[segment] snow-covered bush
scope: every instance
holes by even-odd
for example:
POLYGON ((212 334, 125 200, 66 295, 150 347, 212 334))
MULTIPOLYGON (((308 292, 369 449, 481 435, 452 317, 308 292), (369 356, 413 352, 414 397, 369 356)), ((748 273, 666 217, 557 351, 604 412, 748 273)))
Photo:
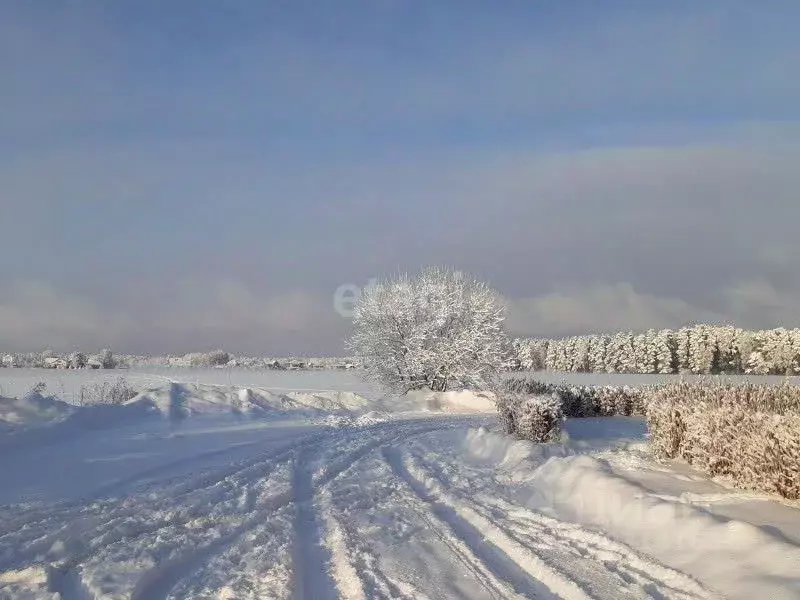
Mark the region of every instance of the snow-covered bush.
POLYGON ((787 385, 780 386, 695 384, 681 383, 653 389, 648 400, 647 415, 652 451, 662 459, 681 458, 712 476, 721 476, 744 488, 775 493, 790 499, 800 499, 800 388, 787 385))
POLYGON ((495 293, 487 285, 460 273, 438 268, 428 268, 416 277, 401 276, 378 283, 363 291, 354 309, 354 333, 348 344, 363 366, 366 377, 387 389, 402 393, 415 389, 442 391, 453 385, 485 390, 502 367, 507 357, 508 342, 503 330, 504 310, 495 293))
POLYGON ((79 401, 81 405, 118 405, 122 404, 138 395, 139 392, 128 383, 124 378, 120 377, 112 384, 108 382, 94 384, 86 386, 82 386, 80 390, 79 401))
POLYGON ((220 366, 227 365, 231 361, 232 357, 228 352, 221 350, 216 350, 208 353, 208 361, 211 366, 220 366))
POLYGON ((521 400, 518 404, 516 420, 517 434, 522 438, 541 443, 560 440, 562 425, 565 419, 560 399, 555 396, 531 396, 521 400))
POLYGON ((554 395, 559 398, 565 415, 571 418, 582 418, 600 416, 620 416, 643 415, 645 410, 645 399, 651 387, 607 386, 576 386, 563 383, 557 384, 545 383, 535 379, 513 378, 505 381, 503 386, 506 392, 531 395, 554 395))
POLYGON ((514 393, 507 393, 498 400, 498 410, 503 428, 507 433, 539 443, 556 441, 560 439, 563 422, 565 418, 560 399, 554 395, 529 395, 514 393))
POLYGON ((183 358, 182 362, 186 365, 193 367, 211 367, 227 365, 230 361, 232 357, 229 353, 221 350, 216 350, 209 352, 197 352, 186 354, 183 358))
POLYGON ((47 385, 45 382, 41 381, 35 384, 29 391, 28 394, 42 394, 46 391, 47 385))

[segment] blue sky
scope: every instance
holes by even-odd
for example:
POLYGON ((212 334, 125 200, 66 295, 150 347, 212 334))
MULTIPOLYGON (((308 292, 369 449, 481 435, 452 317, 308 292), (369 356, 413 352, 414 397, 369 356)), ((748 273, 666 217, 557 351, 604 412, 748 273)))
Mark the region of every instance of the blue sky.
POLYGON ((113 346, 121 351, 174 352, 220 346, 239 352, 339 352, 349 324, 333 311, 331 298, 337 286, 428 264, 449 264, 487 279, 508 299, 513 332, 544 335, 680 324, 697 319, 729 320, 751 326, 797 325, 800 278, 794 274, 800 249, 793 226, 800 217, 798 158, 800 80, 794 75, 800 47, 794 32, 800 9, 795 2, 423 2, 380 0, 369 2, 4 2, 0 7, 0 207, 6 226, 0 239, 0 350, 113 346))

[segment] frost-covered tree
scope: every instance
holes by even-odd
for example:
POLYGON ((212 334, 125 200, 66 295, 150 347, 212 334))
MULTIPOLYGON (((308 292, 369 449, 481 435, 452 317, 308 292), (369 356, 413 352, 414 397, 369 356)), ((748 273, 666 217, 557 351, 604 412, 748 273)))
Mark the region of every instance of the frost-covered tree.
POLYGON ((647 338, 645 334, 636 334, 633 339, 633 360, 635 372, 645 374, 652 372, 652 365, 648 365, 649 354, 647 344, 647 338))
POLYGON ((646 371, 643 371, 650 374, 658 373, 658 358, 656 341, 657 333, 654 329, 649 329, 645 335, 645 339, 646 371))
POLYGON ((557 361, 558 340, 549 340, 547 346, 545 357, 545 366, 546 370, 551 371, 556 371, 557 361))
POLYGON ((752 353, 761 348, 762 338, 760 332, 750 331, 740 331, 737 342, 738 350, 738 360, 740 364, 740 372, 745 373, 750 373, 748 363, 752 353))
POLYGON ((531 370, 540 370, 545 368, 545 361, 549 340, 543 339, 530 340, 531 370))
POLYGON ((608 344, 606 350, 606 359, 605 363, 606 367, 606 372, 611 373, 616 373, 620 372, 622 363, 621 360, 623 341, 621 334, 615 334, 609 338, 608 344))
POLYGON ((691 371, 691 343, 690 328, 686 327, 682 327, 675 333, 676 355, 676 365, 677 371, 681 373, 691 371))
POLYGON ((70 368, 75 369, 81 369, 87 367, 87 358, 85 354, 79 351, 75 351, 69 355, 69 364, 70 368))
POLYGON ((715 328, 715 333, 718 356, 717 366, 720 373, 730 374, 741 372, 741 362, 739 348, 739 330, 732 326, 722 326, 715 328))
POLYGON ((745 372, 749 374, 760 375, 765 375, 769 373, 770 368, 762 352, 756 350, 750 353, 749 357, 747 358, 745 372))
POLYGON ((589 336, 580 336, 575 339, 573 348, 574 354, 573 367, 572 371, 585 372, 589 371, 588 351, 589 347, 589 336))
POLYGON ((791 374, 793 369, 794 353, 791 339, 790 332, 784 328, 778 328, 764 332, 764 338, 761 347, 761 353, 763 356, 769 373, 782 375, 791 374))
POLYGON ((215 350, 208 353, 208 359, 209 365, 214 366, 220 366, 228 364, 232 359, 231 355, 227 352, 222 350, 215 350))
POLYGON ((611 337, 606 350, 606 371, 610 373, 633 373, 636 369, 634 349, 634 337, 632 333, 628 332, 620 332, 611 337))
POLYGON ((529 370, 531 365, 530 348, 530 341, 522 338, 515 338, 509 341, 506 351, 507 355, 504 361, 503 369, 513 371, 529 370))
POLYGON ((559 340, 553 340, 550 344, 548 350, 548 360, 549 364, 548 369, 554 371, 565 372, 571 370, 572 360, 569 355, 569 339, 561 339, 559 340))
POLYGON ((496 293, 485 284, 460 273, 440 268, 428 268, 415 278, 405 275, 379 282, 363 291, 354 309, 354 333, 347 345, 362 364, 367 377, 387 389, 400 392, 416 389, 446 390, 451 385, 479 388, 488 386, 504 364, 508 342, 503 329, 504 311, 496 293))
POLYGON ((696 325, 689 330, 689 369, 692 373, 699 374, 706 374, 711 373, 714 369, 716 346, 716 342, 714 337, 712 328, 705 325, 696 325))
POLYGON ((675 350, 676 348, 674 332, 669 329, 662 329, 656 335, 654 341, 657 366, 657 372, 663 374, 670 374, 676 372, 676 361, 675 350))
POLYGON ((104 369, 114 369, 116 366, 116 362, 114 358, 111 350, 106 348, 106 349, 101 350, 100 355, 101 364, 104 369))
POLYGON ((624 373, 632 373, 636 372, 636 367, 634 343, 634 335, 630 332, 621 332, 613 336, 609 347, 612 358, 612 362, 610 366, 614 369, 609 372, 624 373))
POLYGON ((790 341, 792 349, 792 373, 796 375, 800 372, 800 329, 795 328, 790 331, 790 341))
POLYGON ((588 352, 588 364, 590 372, 601 373, 606 371, 606 351, 608 343, 608 336, 597 335, 590 338, 588 352))

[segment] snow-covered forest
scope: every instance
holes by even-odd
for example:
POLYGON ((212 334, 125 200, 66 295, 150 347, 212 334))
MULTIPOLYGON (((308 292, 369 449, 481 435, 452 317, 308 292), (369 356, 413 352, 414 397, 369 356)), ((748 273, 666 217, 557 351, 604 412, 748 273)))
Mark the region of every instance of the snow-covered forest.
POLYGON ((572 372, 663 374, 680 373, 711 374, 800 375, 800 329, 747 330, 732 326, 698 324, 677 329, 649 330, 643 333, 623 332, 612 334, 585 335, 556 339, 515 339, 509 366, 510 370, 540 370, 572 372))

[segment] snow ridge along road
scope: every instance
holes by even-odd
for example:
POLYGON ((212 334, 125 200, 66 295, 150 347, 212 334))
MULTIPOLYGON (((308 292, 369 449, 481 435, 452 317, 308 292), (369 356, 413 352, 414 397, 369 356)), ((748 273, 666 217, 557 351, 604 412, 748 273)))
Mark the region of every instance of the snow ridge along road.
MULTIPOLYGON (((136 456, 181 448, 184 455, 123 474, 114 482, 103 481, 73 498, 48 488, 49 496, 3 507, 0 534, 0 598, 58 598, 65 600, 128 598, 136 600, 266 598, 325 599, 562 598, 566 600, 633 598, 699 599, 716 597, 694 580, 596 532, 589 531, 479 490, 499 489, 492 469, 462 462, 452 440, 464 439, 467 431, 493 423, 492 416, 419 415, 358 426, 272 426, 242 430, 241 424, 130 435, 121 456, 136 456), (217 447, 208 447, 204 436, 213 435, 217 447)), ((92 452, 119 450, 119 434, 96 440, 92 452)), ((64 453, 63 466, 80 459, 64 453)))

